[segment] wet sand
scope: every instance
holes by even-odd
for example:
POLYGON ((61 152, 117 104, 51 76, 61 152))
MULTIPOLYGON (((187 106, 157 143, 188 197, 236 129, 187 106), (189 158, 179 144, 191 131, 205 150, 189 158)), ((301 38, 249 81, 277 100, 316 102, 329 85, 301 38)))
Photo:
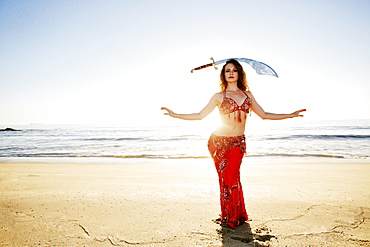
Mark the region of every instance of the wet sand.
POLYGON ((235 229, 224 228, 213 222, 220 213, 218 179, 211 160, 206 159, 195 162, 183 163, 123 164, 0 163, 0 246, 177 246, 312 246, 370 246, 370 163, 345 163, 341 162, 248 164, 248 160, 243 161, 241 177, 248 213, 253 220, 235 229))

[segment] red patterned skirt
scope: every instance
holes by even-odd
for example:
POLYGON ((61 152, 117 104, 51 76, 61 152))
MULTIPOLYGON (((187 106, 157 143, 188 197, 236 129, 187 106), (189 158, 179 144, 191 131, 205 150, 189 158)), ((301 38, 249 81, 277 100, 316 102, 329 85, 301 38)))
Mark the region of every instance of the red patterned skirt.
POLYGON ((217 136, 212 134, 208 142, 208 148, 215 164, 219 179, 220 191, 221 217, 221 223, 224 223, 233 228, 234 228, 242 224, 249 219, 246 211, 245 206, 242 188, 240 181, 240 168, 243 156, 246 152, 246 148, 245 135, 228 137, 226 136, 217 136))

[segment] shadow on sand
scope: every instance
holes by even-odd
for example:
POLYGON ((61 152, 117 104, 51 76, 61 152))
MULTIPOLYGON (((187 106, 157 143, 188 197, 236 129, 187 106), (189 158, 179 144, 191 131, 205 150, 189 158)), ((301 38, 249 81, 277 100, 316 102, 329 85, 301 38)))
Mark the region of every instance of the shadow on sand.
POLYGON ((269 241, 273 238, 277 238, 273 235, 270 235, 268 229, 263 227, 255 229, 253 233, 249 223, 246 223, 234 229, 227 226, 222 226, 222 228, 218 230, 218 234, 221 236, 223 245, 224 247, 243 246, 263 247, 270 246, 269 241))

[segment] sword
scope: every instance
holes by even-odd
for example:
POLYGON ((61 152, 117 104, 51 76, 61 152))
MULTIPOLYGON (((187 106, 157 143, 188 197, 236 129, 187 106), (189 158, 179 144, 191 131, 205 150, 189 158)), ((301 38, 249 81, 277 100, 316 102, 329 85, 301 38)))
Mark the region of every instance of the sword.
POLYGON ((215 70, 219 69, 215 66, 224 63, 231 59, 232 59, 236 60, 240 62, 244 62, 248 64, 255 70, 257 74, 262 75, 269 75, 274 76, 278 78, 278 76, 276 72, 268 65, 262 62, 257 61, 252 59, 244 58, 232 58, 220 60, 215 62, 212 56, 210 59, 213 62, 211 63, 197 67, 191 70, 191 72, 192 74, 194 70, 198 70, 213 66, 214 66, 215 70))

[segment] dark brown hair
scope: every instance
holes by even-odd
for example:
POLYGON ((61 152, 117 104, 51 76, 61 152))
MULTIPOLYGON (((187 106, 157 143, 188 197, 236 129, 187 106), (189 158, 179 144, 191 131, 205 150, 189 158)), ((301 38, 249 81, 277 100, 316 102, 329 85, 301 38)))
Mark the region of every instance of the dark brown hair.
POLYGON ((226 65, 231 63, 231 64, 235 65, 236 68, 238 72, 238 79, 237 84, 238 88, 244 91, 249 91, 249 88, 245 73, 242 66, 241 65, 238 61, 234 59, 229 59, 223 67, 220 74, 220 83, 221 91, 225 91, 228 85, 228 83, 225 78, 225 69, 226 65))

